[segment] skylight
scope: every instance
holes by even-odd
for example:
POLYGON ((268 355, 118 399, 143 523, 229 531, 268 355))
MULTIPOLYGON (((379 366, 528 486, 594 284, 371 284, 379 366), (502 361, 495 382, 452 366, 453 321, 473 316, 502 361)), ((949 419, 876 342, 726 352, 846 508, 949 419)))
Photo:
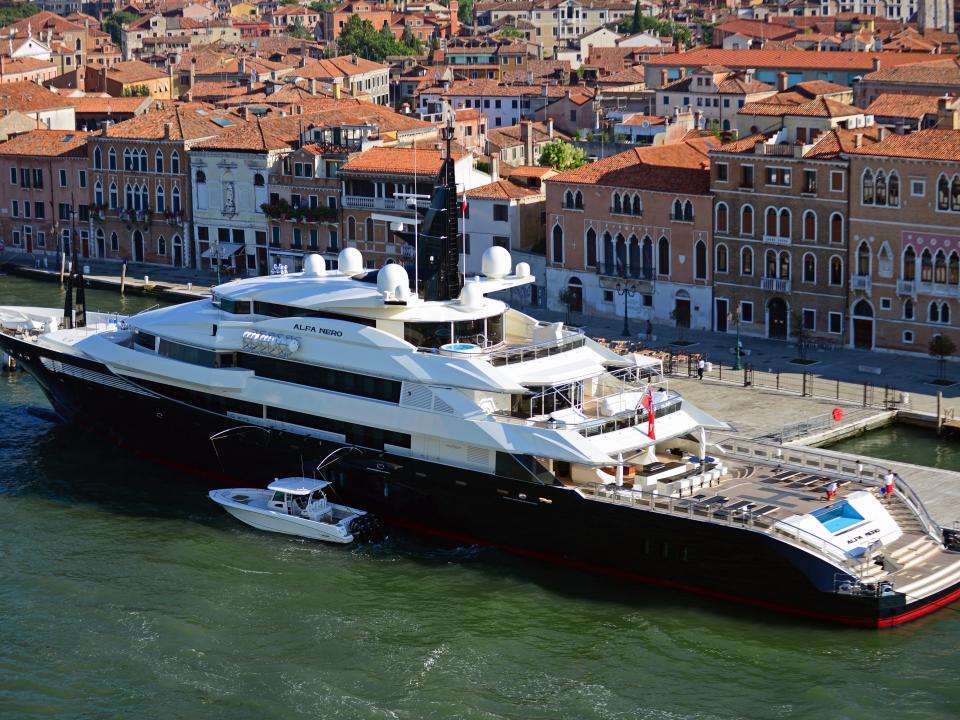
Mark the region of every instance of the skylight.
POLYGON ((236 124, 232 121, 225 118, 212 118, 212 122, 222 127, 227 128, 236 124))

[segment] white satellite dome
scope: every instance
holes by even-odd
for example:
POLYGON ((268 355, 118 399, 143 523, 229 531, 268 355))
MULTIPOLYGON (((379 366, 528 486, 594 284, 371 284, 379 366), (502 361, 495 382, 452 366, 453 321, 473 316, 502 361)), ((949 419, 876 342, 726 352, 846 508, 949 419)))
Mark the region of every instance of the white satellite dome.
POLYGON ((466 283, 461 290, 459 297, 459 303, 465 307, 471 309, 479 309, 483 307, 485 303, 485 298, 479 283, 466 283))
POLYGON ((510 272, 512 261, 511 255, 505 248, 498 246, 492 246, 483 253, 481 263, 481 268, 482 274, 490 278, 497 279, 507 276, 510 272))
POLYGON ((520 278, 524 278, 529 277, 531 273, 531 269, 529 264, 525 262, 521 262, 516 265, 514 273, 516 277, 520 278))
POLYGON ((377 290, 382 294, 386 294, 395 295, 400 287, 409 287, 409 277, 404 267, 396 263, 391 263, 382 267, 377 274, 377 290))
POLYGON ((349 247, 342 249, 338 255, 338 266, 341 273, 348 276, 361 275, 364 271, 362 254, 355 248, 349 247))
POLYGON ((318 277, 326 274, 326 264, 324 258, 318 254, 312 253, 305 257, 303 268, 303 275, 307 277, 318 277))

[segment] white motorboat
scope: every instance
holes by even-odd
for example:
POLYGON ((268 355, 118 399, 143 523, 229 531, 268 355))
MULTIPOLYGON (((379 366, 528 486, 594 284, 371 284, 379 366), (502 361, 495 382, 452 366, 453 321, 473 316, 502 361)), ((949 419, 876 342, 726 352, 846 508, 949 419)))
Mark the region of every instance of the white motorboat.
POLYGON ((275 480, 265 489, 251 488, 224 489, 209 491, 209 497, 238 519, 257 529, 324 541, 344 544, 352 542, 357 535, 369 535, 375 524, 374 518, 364 511, 329 502, 323 490, 331 484, 327 481, 301 477, 289 477, 275 480))

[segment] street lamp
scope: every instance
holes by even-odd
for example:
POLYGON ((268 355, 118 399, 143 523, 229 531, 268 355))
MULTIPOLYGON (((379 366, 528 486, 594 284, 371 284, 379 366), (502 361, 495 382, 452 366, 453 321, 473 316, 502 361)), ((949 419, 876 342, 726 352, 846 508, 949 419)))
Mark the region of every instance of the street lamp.
POLYGON ((741 311, 739 303, 732 314, 729 315, 734 321, 736 329, 735 362, 732 369, 735 370, 742 370, 740 349, 741 351, 740 334, 741 311))
POLYGON ((637 294, 638 291, 633 287, 626 283, 617 282, 616 289, 617 294, 623 296, 624 300, 624 314, 622 334, 625 338, 630 336, 628 314, 628 302, 629 298, 637 294))

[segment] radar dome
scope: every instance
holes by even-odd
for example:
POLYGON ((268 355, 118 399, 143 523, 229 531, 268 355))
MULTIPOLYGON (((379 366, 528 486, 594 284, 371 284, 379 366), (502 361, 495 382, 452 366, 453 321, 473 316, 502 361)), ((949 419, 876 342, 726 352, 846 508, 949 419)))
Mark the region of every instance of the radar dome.
POLYGON ((400 287, 409 287, 409 278, 405 269, 400 265, 396 263, 392 263, 384 266, 377 272, 377 290, 382 294, 386 294, 395 295, 400 287))
POLYGON ((530 276, 530 265, 525 262, 521 262, 516 265, 515 270, 515 276, 519 278, 525 278, 530 276))
POLYGON ((355 248, 349 247, 342 249, 338 255, 338 266, 341 273, 348 276, 361 275, 364 271, 362 254, 355 248))
POLYGON ((492 246, 483 253, 481 263, 481 268, 482 274, 490 278, 497 279, 507 276, 510 272, 512 261, 510 254, 505 248, 498 246, 492 246))
POLYGON ((308 254, 305 258, 303 268, 303 276, 317 277, 325 274, 326 270, 326 264, 324 258, 318 254, 308 254))
POLYGON ((478 309, 483 307, 485 300, 480 283, 466 283, 463 287, 459 296, 459 300, 460 304, 469 309, 478 309))

